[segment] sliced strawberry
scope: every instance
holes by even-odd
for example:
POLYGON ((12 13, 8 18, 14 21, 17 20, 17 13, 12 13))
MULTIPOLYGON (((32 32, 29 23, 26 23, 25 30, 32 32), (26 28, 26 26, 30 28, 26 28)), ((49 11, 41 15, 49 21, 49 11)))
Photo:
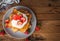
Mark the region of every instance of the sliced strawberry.
POLYGON ((23 15, 15 15, 17 14, 13 15, 13 19, 16 20, 20 20, 21 17, 22 19, 23 15))
POLYGON ((20 20, 20 16, 18 14, 17 20, 20 20))
POLYGON ((17 17, 17 20, 19 20, 23 17, 22 13, 21 15, 17 15, 16 19, 17 17))
POLYGON ((24 24, 23 23, 19 21, 17 24, 20 25, 24 24))
POLYGON ((13 19, 16 20, 17 20, 18 15, 17 17, 17 15, 13 15, 13 19))
POLYGON ((36 26, 35 30, 38 31, 40 30, 40 27, 36 26))
POLYGON ((9 22, 8 18, 6 21, 5 19, 5 23, 9 23, 9 22))
POLYGON ((23 16, 22 14, 19 15, 21 19, 23 16))
POLYGON ((22 17, 21 20, 23 22, 27 21, 26 20, 26 18, 22 17))
POLYGON ((28 34, 30 33, 27 31, 23 33, 28 34))

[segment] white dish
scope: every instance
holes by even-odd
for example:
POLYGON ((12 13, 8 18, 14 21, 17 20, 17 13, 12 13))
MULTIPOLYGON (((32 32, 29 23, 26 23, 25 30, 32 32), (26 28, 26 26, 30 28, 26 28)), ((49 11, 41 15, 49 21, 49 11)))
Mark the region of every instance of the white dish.
POLYGON ((34 31, 36 26, 36 19, 35 15, 32 10, 27 7, 23 6, 17 6, 13 7, 7 11, 5 15, 3 17, 2 24, 5 31, 8 35, 14 38, 21 39, 22 38, 26 38, 30 36, 34 31), (17 33, 14 32, 10 29, 5 27, 4 24, 5 26, 4 22, 9 16, 14 8, 18 9, 22 9, 20 8, 28 10, 32 15, 32 17, 31 21, 32 27, 30 29, 30 33, 27 35, 21 32, 15 32, 17 33))

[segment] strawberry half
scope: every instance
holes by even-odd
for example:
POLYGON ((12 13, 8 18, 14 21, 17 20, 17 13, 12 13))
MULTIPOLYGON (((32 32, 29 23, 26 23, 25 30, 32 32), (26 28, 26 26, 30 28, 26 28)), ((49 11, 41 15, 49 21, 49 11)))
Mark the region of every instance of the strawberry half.
POLYGON ((17 19, 18 20, 20 20, 23 16, 21 13, 20 15, 16 15, 18 16, 17 19))
POLYGON ((27 21, 26 20, 26 18, 22 17, 20 20, 23 22, 27 21))
POLYGON ((9 23, 9 22, 8 18, 6 21, 5 19, 5 23, 9 23))
POLYGON ((0 31, 0 35, 3 35, 1 36, 5 35, 5 33, 3 30, 1 33, 0 31))
POLYGON ((27 31, 23 33, 28 34, 30 33, 27 31))
POLYGON ((38 31, 40 30, 40 27, 36 26, 35 30, 38 31))
POLYGON ((13 19, 16 20, 17 20, 18 15, 17 17, 16 13, 14 16, 13 14, 13 19))
POLYGON ((17 20, 20 20, 20 16, 18 14, 17 16, 17 20))
POLYGON ((22 14, 19 15, 21 19, 23 16, 22 14))

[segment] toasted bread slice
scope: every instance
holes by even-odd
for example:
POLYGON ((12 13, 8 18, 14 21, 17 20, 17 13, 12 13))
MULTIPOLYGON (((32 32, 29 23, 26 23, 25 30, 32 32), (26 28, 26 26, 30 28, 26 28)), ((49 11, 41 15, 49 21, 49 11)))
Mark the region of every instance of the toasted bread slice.
POLYGON ((28 30, 30 24, 28 22, 23 28, 18 31, 25 32, 27 30, 28 30))
POLYGON ((13 27, 11 28, 13 32, 17 32, 19 30, 14 27, 13 27))

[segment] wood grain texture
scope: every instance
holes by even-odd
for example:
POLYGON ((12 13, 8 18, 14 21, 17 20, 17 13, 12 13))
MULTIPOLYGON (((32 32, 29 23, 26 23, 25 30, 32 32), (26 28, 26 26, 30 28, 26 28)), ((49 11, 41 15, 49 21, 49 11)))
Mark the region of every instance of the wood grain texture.
POLYGON ((22 0, 22 4, 25 5, 38 7, 48 7, 49 5, 50 3, 52 7, 60 7, 60 0, 36 0, 38 1, 34 0, 22 0))
MULTIPOLYGON (((3 16, 9 8, 12 8, 10 7, 21 5, 26 6, 32 9, 34 12, 37 18, 37 21, 38 23, 41 22, 42 26, 41 25, 41 30, 37 32, 36 31, 33 33, 33 37, 34 35, 35 37, 38 36, 42 36, 42 37, 46 39, 44 40, 37 40, 40 41, 60 41, 60 0, 21 0, 21 3, 17 4, 14 3, 13 5, 9 5, 11 6, 9 7, 5 10, 6 11, 0 12, 0 29, 4 29, 2 27, 2 18, 3 16)), ((25 41, 25 39, 15 39, 10 37, 9 38, 7 34, 6 36, 2 37, 3 41, 13 41, 11 40, 16 41, 25 41)), ((0 35, 0 37, 1 37, 1 36, 0 35)))

